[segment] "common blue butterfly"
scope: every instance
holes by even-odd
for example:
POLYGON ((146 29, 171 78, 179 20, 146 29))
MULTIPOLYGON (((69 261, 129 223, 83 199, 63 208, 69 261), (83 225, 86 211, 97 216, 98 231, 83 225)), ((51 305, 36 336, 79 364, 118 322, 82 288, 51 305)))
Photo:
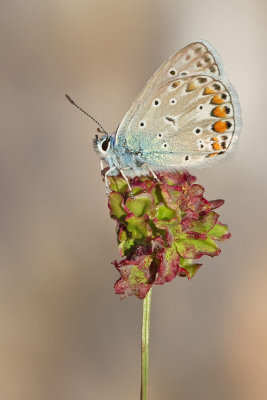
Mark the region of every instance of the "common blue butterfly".
POLYGON ((114 134, 109 135, 97 121, 82 109, 67 96, 70 101, 93 119, 100 126, 103 136, 94 138, 94 146, 101 158, 110 166, 105 175, 106 188, 108 189, 108 176, 117 176, 120 172, 130 186, 128 177, 151 174, 157 179, 155 172, 160 171, 184 169, 193 166, 224 156, 233 145, 237 138, 241 128, 241 113, 237 94, 224 73, 221 60, 212 46, 205 41, 197 41, 190 44, 169 58, 153 75, 135 100, 114 134))

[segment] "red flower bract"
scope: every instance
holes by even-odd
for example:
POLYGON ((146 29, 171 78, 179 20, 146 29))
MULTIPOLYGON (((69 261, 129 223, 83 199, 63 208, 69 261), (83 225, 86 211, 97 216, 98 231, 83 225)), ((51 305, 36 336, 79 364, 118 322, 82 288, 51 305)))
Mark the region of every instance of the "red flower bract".
POLYGON ((121 176, 109 177, 111 192, 109 198, 110 216, 117 221, 117 236, 120 252, 124 259, 119 262, 113 262, 121 276, 115 284, 115 293, 123 296, 136 295, 140 300, 144 298, 152 285, 161 285, 172 280, 177 276, 187 276, 190 280, 200 267, 195 261, 204 255, 215 256, 221 252, 215 241, 222 241, 230 237, 227 226, 218 222, 219 215, 213 210, 224 204, 223 200, 208 201, 203 196, 204 190, 202 186, 195 184, 196 178, 186 172, 160 173, 158 177, 161 183, 156 182, 153 178, 148 176, 136 177, 130 180, 134 200, 132 197, 126 182, 121 176))

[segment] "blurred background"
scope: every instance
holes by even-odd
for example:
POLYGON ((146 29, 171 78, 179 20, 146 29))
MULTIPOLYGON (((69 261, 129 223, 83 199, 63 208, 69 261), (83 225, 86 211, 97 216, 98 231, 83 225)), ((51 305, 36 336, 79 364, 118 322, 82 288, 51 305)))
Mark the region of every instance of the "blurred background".
POLYGON ((224 163, 202 169, 197 174, 199 183, 205 186, 207 199, 225 198, 226 203, 220 211, 222 221, 229 225, 233 238, 222 245, 222 254, 215 259, 203 258, 204 265, 191 282, 179 277, 164 287, 155 287, 152 300, 150 392, 152 400, 231 399, 267 399, 267 318, 266 261, 267 219, 266 152, 267 140, 265 116, 266 78, 266 0, 223 1, 167 0, 104 1, 100 0, 2 1, 0 7, 0 30, 1 52, 0 73, 1 133, 0 176, 1 184, 0 263, 0 400, 138 399, 140 387, 140 339, 142 304, 136 297, 122 301, 112 290, 118 274, 110 262, 119 258, 114 230, 115 224, 109 217, 104 185, 100 177, 99 160, 92 147, 96 126, 67 102, 63 95, 67 92, 83 107, 95 116, 108 131, 114 131, 136 95, 159 65, 172 54, 195 39, 205 39, 212 43, 222 57, 227 72, 239 95, 243 114, 243 129, 236 155, 224 163))

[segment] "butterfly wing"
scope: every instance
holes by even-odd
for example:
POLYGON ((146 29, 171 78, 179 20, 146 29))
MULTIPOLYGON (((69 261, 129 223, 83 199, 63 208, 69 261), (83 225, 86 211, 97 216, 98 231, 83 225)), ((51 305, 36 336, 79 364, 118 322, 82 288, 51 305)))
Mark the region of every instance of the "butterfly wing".
POLYGON ((184 167, 203 162, 214 156, 223 155, 236 138, 241 125, 240 111, 237 96, 232 86, 221 77, 211 76, 203 74, 194 74, 174 79, 164 84, 145 99, 137 114, 131 120, 125 136, 128 149, 133 152, 138 154, 141 159, 155 169, 184 167))
POLYGON ((151 94, 156 92, 159 87, 171 81, 176 77, 197 73, 203 73, 218 76, 224 75, 221 61, 215 50, 205 41, 197 41, 188 45, 172 56, 157 70, 147 83, 141 92, 137 97, 123 119, 117 130, 116 139, 116 144, 124 146, 125 144, 127 130, 130 130, 130 124, 132 120, 137 113, 139 109, 143 107, 143 103, 151 94))

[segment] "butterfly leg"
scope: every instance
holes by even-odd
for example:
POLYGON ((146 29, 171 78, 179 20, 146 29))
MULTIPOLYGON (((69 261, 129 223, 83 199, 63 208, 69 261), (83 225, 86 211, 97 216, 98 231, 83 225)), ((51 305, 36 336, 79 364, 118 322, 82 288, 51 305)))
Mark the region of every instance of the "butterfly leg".
POLYGON ((132 191, 132 188, 129 182, 128 178, 125 174, 124 171, 127 170, 132 169, 131 167, 127 167, 120 170, 120 171, 127 184, 130 191, 130 195, 133 200, 134 198, 132 191))
POLYGON ((105 175, 105 170, 104 165, 102 160, 100 158, 100 172, 102 180, 103 180, 103 178, 105 175))
POLYGON ((155 173, 150 167, 147 163, 146 165, 145 163, 146 167, 150 173, 151 173, 155 180, 159 183, 161 183, 161 182, 155 173))
POLYGON ((112 176, 114 171, 118 170, 117 169, 116 167, 111 167, 104 175, 105 183, 106 191, 106 195, 109 196, 110 192, 110 190, 108 184, 108 176, 112 176))

